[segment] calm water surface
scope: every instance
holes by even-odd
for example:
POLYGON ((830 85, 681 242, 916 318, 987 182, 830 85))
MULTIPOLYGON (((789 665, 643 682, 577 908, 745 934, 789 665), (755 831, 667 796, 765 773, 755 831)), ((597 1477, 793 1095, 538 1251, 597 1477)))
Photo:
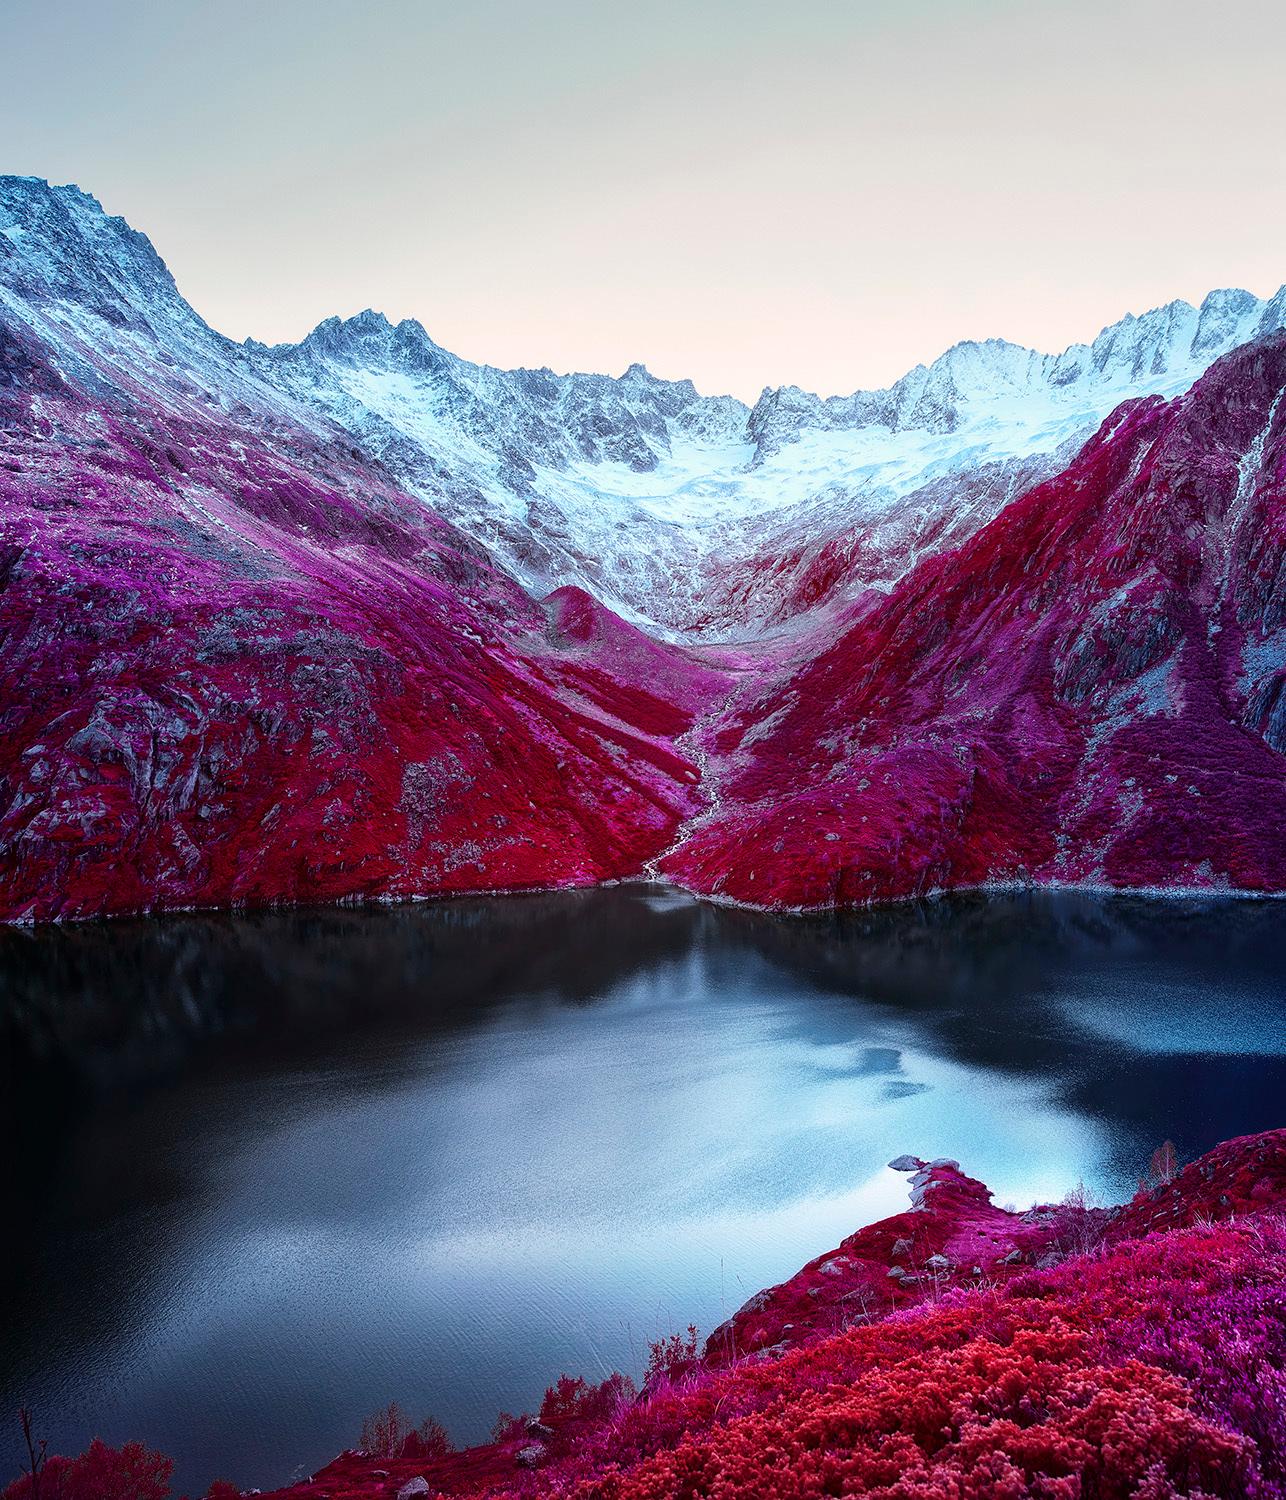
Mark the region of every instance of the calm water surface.
MULTIPOLYGON (((14 1218, 5 1237, 0 1412, 31 1403, 58 1449, 138 1435, 178 1458, 177 1483, 198 1493, 216 1474, 263 1488, 308 1472, 357 1438, 363 1415, 392 1399, 443 1420, 459 1443, 483 1438, 498 1409, 531 1409, 558 1372, 640 1371, 648 1341, 694 1320, 707 1332, 747 1297, 905 1200, 905 1181, 883 1165, 898 1153, 956 1156, 1006 1203, 1062 1196, 1080 1181, 1106 1199, 1128 1194, 1154 1146, 1169 1136, 1188 1157, 1229 1136, 1286 1123, 1286 904, 1055 896, 962 897, 857 916, 784 918, 713 908, 653 885, 381 910, 186 917, 0 933, 14 1218)), ((16 1431, 4 1433, 0 1457, 17 1466, 16 1431)))

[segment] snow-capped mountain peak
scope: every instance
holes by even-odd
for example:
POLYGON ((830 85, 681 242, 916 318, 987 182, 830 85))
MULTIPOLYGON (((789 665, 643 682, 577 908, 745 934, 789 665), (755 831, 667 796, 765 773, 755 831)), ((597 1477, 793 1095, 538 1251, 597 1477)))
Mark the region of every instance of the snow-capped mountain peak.
POLYGON ((53 186, 38 177, 0 176, 0 275, 6 285, 20 285, 23 295, 33 301, 72 301, 110 321, 121 323, 139 319, 150 304, 179 301, 173 278, 147 236, 131 228, 122 217, 108 216, 97 199, 73 185, 53 186))
POLYGON ((766 388, 753 406, 654 375, 636 361, 618 377, 477 365, 440 347, 414 318, 394 323, 375 310, 326 319, 297 344, 234 343, 211 330, 182 298, 152 243, 78 188, 0 177, 0 318, 28 326, 88 383, 129 379, 188 405, 278 413, 367 451, 430 506, 469 532, 534 592, 579 584, 628 617, 676 635, 741 637, 864 586, 886 587, 924 553, 972 531, 1033 481, 1059 466, 1123 399, 1185 391, 1221 353, 1286 323, 1286 286, 1266 301, 1236 288, 1212 291, 1197 308, 1180 299, 1108 325, 1091 341, 1048 355, 999 338, 959 342, 887 387, 823 399, 793 386, 766 388))

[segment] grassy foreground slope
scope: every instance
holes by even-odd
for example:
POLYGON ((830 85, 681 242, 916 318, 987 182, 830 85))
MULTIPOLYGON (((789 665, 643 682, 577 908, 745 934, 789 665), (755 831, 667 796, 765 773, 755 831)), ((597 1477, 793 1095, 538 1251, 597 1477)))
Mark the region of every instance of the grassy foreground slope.
POLYGON ((693 1358, 681 1338, 659 1352, 642 1395, 565 1380, 550 1390, 538 1417, 513 1421, 499 1443, 433 1458, 413 1436, 400 1454, 346 1453, 306 1484, 280 1492, 280 1500, 364 1500, 406 1494, 575 1497, 579 1500, 864 1496, 917 1500, 1214 1497, 1286 1496, 1286 1129, 1229 1142, 1172 1176, 1165 1162, 1130 1204, 1106 1211, 1072 1203, 1017 1214, 992 1206, 987 1190, 950 1163, 899 1162, 915 1172, 912 1210, 860 1231, 781 1286, 758 1295, 693 1358))

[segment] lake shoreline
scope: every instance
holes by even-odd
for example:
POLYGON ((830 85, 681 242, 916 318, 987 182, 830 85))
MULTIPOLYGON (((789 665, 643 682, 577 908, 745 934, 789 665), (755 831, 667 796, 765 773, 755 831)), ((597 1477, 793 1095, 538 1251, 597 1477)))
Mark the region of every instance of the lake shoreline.
POLYGON ((821 1347, 854 1329, 870 1330, 892 1316, 903 1319, 912 1347, 927 1312, 924 1344, 932 1345, 934 1317, 968 1299, 1003 1301, 1010 1285, 1024 1286, 1027 1296, 1051 1296, 1083 1267, 1113 1256, 1145 1255, 1169 1235, 1215 1238, 1221 1224, 1263 1222, 1280 1232, 1286 1200, 1286 1128, 1226 1142, 1182 1169, 1162 1152, 1151 1166, 1153 1180, 1128 1203, 1109 1209, 1088 1208, 1072 1199, 1018 1213, 992 1207, 990 1191, 951 1162, 900 1158, 889 1165, 912 1174, 912 1209, 859 1230, 781 1285, 758 1293, 708 1341, 699 1359, 681 1359, 651 1381, 634 1403, 596 1421, 554 1412, 552 1388, 539 1415, 519 1416, 508 1439, 435 1459, 348 1450, 305 1482, 271 1492, 264 1500, 380 1500, 395 1496, 612 1495, 629 1493, 629 1471, 666 1458, 665 1444, 641 1454, 629 1424, 645 1425, 648 1411, 674 1401, 689 1408, 703 1434, 718 1427, 718 1409, 701 1400, 702 1388, 721 1377, 720 1400, 727 1399, 740 1374, 821 1347))
MULTIPOLYGON (((1103 1203, 1128 1197, 1154 1147, 1168 1137, 1189 1160, 1221 1141, 1278 1125, 1286 1084, 1279 974, 1286 910, 1280 902, 1032 891, 959 893, 854 913, 787 917, 713 904, 665 884, 638 882, 508 898, 140 918, 0 931, 0 986, 7 998, 8 1113, 27 1230, 7 1243, 0 1306, 11 1332, 0 1365, 0 1404, 32 1406, 58 1452, 141 1436, 176 1458, 175 1488, 197 1495, 231 1455, 241 1486, 283 1484, 357 1436, 365 1416, 390 1400, 438 1418, 461 1446, 483 1443, 498 1409, 531 1410, 553 1373, 644 1375, 649 1345, 693 1321, 708 1335, 757 1289, 785 1283, 818 1250, 903 1207, 905 1186, 884 1164, 901 1154, 957 1158, 1005 1204, 1058 1201, 1080 1180, 1103 1203)), ((17 1466, 13 1432, 0 1436, 0 1468, 17 1466)))

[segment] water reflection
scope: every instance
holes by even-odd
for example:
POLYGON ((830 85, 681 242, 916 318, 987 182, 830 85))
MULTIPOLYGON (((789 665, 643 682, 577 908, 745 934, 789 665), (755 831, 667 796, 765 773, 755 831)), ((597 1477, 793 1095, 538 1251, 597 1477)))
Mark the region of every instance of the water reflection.
POLYGON ((219 1471, 247 1485, 281 1481, 353 1439, 363 1414, 391 1397, 443 1418, 460 1441, 482 1436, 497 1408, 530 1406, 552 1374, 639 1367, 649 1339, 693 1319, 708 1328, 747 1295, 903 1200, 904 1184, 882 1165, 900 1151, 957 1156, 1007 1201, 1059 1195, 1080 1180, 1112 1197, 1127 1191, 1154 1145, 1168 1135, 1190 1156, 1223 1137, 1282 1123, 1286 1080, 1280 975, 1286 908, 1275 902, 1174 903, 1081 896, 972 896, 854 916, 782 919, 706 906, 653 886, 392 909, 208 916, 0 933, 12 1139, 17 1139, 24 1230, 7 1245, 2 1402, 33 1401, 59 1443, 139 1434, 180 1457, 179 1483, 198 1489, 219 1471))

